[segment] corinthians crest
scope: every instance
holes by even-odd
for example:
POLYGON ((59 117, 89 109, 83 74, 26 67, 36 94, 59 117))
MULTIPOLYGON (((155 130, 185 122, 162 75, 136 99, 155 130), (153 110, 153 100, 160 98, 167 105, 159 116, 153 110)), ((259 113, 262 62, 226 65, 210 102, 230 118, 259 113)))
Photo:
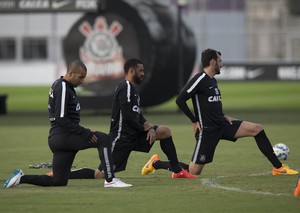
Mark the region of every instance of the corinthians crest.
POLYGON ((93 27, 86 21, 79 25, 79 30, 86 38, 83 44, 79 50, 80 59, 84 62, 88 69, 88 74, 85 80, 85 83, 93 82, 101 79, 110 79, 119 78, 124 75, 123 67, 125 59, 124 60, 122 48, 117 41, 116 36, 122 31, 123 27, 119 22, 115 21, 109 26, 108 25, 105 17, 101 16, 95 19, 95 22, 93 27))

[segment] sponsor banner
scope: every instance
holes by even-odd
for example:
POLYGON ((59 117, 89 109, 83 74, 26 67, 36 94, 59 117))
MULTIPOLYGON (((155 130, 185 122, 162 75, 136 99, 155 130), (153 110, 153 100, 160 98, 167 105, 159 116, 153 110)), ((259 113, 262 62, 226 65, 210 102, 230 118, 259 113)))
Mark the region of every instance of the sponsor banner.
POLYGON ((220 75, 216 76, 217 79, 222 80, 300 80, 300 64, 223 64, 220 75))
POLYGON ((0 13, 4 13, 5 12, 9 13, 16 12, 93 12, 97 11, 98 6, 97 4, 98 0, 1 0, 0 3, 0 13))

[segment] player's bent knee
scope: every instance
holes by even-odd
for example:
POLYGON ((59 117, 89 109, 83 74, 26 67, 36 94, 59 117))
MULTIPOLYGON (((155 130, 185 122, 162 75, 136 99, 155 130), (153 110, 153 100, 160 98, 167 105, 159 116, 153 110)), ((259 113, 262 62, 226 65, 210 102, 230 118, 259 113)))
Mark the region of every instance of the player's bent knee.
POLYGON ((163 126, 159 126, 157 129, 157 138, 162 139, 164 139, 172 136, 171 133, 171 131, 169 127, 163 126))
POLYGON ((263 130, 264 129, 262 125, 260 124, 256 124, 255 129, 256 134, 257 134, 263 130))

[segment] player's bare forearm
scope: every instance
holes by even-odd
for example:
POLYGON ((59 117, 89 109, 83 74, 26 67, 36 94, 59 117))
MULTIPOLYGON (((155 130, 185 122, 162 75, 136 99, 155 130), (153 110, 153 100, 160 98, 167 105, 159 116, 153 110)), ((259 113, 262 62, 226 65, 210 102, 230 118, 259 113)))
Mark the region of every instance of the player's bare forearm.
POLYGON ((147 131, 149 131, 151 127, 152 129, 153 125, 153 124, 148 121, 146 121, 143 126, 144 126, 144 130, 147 131))

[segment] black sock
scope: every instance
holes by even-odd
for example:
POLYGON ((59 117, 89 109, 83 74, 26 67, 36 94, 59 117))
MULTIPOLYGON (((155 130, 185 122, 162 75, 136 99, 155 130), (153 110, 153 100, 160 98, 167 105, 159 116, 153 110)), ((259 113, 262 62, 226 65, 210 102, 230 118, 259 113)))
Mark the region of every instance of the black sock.
POLYGON ((264 130, 261 131, 261 132, 254 137, 256 141, 257 145, 262 153, 265 155, 272 164, 274 167, 279 168, 283 165, 282 164, 278 159, 274 153, 272 146, 269 140, 266 135, 264 130))
POLYGON ((187 171, 189 171, 189 165, 182 162, 179 162, 179 163, 182 168, 183 169, 187 171))
POLYGON ((82 169, 75 170, 71 170, 69 177, 69 179, 94 179, 95 177, 94 178, 95 172, 96 171, 91 169, 85 168, 80 168, 82 169))
POLYGON ((158 160, 159 161, 156 161, 153 163, 153 167, 156 169, 163 169, 167 170, 172 171, 170 164, 168 161, 164 161, 158 160))
MULTIPOLYGON (((156 169, 163 169, 167 170, 172 171, 172 169, 169 162, 168 161, 164 161, 159 160, 157 161, 156 161, 153 163, 153 167, 156 169)), ((179 162, 180 166, 184 169, 188 171, 189 169, 189 165, 185 164, 186 163, 179 162)))
POLYGON ((170 161, 170 165, 172 169, 173 172, 178 173, 182 170, 182 169, 179 164, 176 151, 175 146, 173 142, 172 137, 169 137, 160 141, 160 145, 162 150, 166 155, 169 161, 170 161))

